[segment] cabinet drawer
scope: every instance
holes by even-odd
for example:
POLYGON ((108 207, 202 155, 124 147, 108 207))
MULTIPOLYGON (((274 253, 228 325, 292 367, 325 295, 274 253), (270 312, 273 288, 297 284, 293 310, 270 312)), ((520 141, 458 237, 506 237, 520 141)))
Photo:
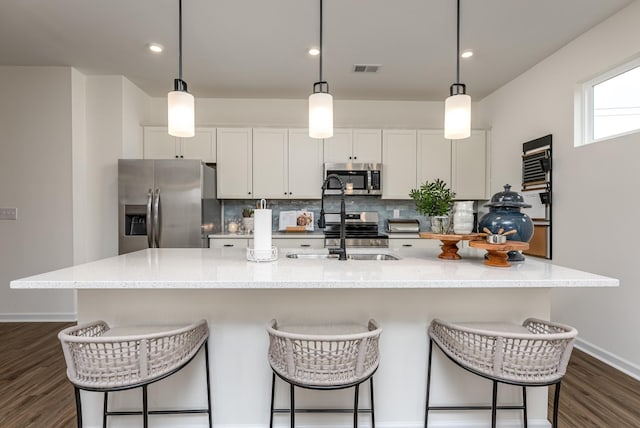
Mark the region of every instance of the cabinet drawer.
POLYGON ((229 247, 238 248, 247 248, 249 241, 247 238, 210 238, 209 244, 211 248, 231 248, 229 247))
POLYGON ((389 238, 389 248, 397 249, 400 248, 432 249, 438 249, 441 244, 441 242, 437 240, 425 239, 399 238, 389 238))
POLYGON ((281 248, 304 248, 317 249, 324 248, 324 239, 320 238, 315 239, 293 238, 283 238, 277 239, 272 239, 272 245, 281 248))

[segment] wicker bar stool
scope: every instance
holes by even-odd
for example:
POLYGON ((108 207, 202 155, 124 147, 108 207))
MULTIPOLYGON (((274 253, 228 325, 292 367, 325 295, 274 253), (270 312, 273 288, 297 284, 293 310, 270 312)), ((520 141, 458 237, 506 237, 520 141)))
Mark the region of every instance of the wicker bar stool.
POLYGON ((497 323, 465 323, 455 324, 436 319, 432 321, 428 330, 430 342, 428 361, 425 422, 425 428, 428 426, 429 411, 438 410, 491 410, 492 427, 496 427, 496 410, 523 410, 524 428, 527 428, 526 387, 546 386, 555 385, 553 420, 553 428, 557 427, 559 398, 561 381, 565 374, 577 332, 575 328, 557 323, 530 318, 521 325, 497 323), (493 385, 492 402, 491 406, 429 406, 432 353, 434 342, 449 359, 466 370, 492 381, 493 385), (511 384, 522 387, 522 406, 497 406, 497 383, 511 384))
POLYGON ((273 427, 273 418, 275 413, 290 413, 290 427, 295 428, 295 413, 353 413, 354 428, 358 426, 358 413, 371 413, 371 426, 375 428, 373 376, 379 365, 378 341, 382 330, 373 319, 369 320, 368 326, 352 325, 308 326, 294 326, 280 327, 274 318, 267 328, 270 341, 268 355, 268 359, 273 372, 272 377, 270 427, 273 427), (334 390, 354 387, 354 409, 295 409, 295 387, 318 390, 334 390), (290 385, 290 409, 274 409, 276 375, 290 385), (368 380, 370 384, 370 409, 359 409, 358 405, 360 384, 368 380))
POLYGON ((206 320, 201 320, 185 327, 123 327, 111 328, 103 321, 97 321, 68 328, 58 334, 63 350, 67 367, 67 377, 74 386, 77 414, 77 426, 82 428, 82 411, 80 390, 104 392, 103 417, 103 428, 107 427, 107 416, 121 415, 143 415, 143 427, 148 427, 148 416, 170 414, 208 414, 210 428, 212 423, 208 344, 209 330, 206 320), (184 368, 204 346, 208 405, 206 409, 162 410, 149 410, 147 402, 147 386, 169 376, 184 368), (142 411, 108 411, 108 397, 110 392, 132 389, 138 387, 142 389, 142 411))

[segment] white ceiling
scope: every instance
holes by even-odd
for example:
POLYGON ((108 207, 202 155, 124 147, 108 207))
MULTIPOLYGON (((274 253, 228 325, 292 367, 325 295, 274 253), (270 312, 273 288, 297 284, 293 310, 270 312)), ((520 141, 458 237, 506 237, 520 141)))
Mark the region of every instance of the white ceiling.
MULTIPOLYGON (((0 65, 45 65, 72 66, 87 74, 116 74, 125 76, 151 96, 163 96, 171 90, 178 73, 178 0, 0 0, 0 65), (167 48, 162 55, 151 55, 144 46, 150 42, 159 42, 167 48)), ((319 41, 319 0, 183 0, 183 77, 196 97, 221 98, 306 98, 318 77, 318 57, 311 57, 305 52, 319 41)), ((335 99, 422 100, 443 100, 455 78, 455 0, 324 0, 324 76, 335 99), (354 74, 353 64, 381 64, 378 74, 354 74)), ((635 0, 461 0, 461 50, 474 49, 475 55, 470 59, 461 61, 461 81, 467 84, 468 92, 477 101, 517 76, 579 35, 635 0)))

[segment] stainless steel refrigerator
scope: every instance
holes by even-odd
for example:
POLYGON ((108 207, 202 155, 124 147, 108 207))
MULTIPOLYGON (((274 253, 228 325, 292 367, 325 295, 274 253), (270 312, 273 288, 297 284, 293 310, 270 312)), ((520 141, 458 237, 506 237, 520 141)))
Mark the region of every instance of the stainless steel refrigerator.
POLYGON ((119 253, 122 254, 147 248, 166 248, 208 247, 207 234, 221 231, 221 208, 216 196, 216 175, 215 166, 207 165, 199 160, 177 159, 160 160, 120 159, 118 163, 119 223, 119 253))

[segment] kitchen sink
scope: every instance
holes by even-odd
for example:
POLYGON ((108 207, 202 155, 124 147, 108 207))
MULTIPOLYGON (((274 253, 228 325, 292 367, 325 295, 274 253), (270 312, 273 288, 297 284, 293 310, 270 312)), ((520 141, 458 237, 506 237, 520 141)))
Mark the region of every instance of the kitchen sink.
MULTIPOLYGON (((376 261, 399 260, 400 258, 394 255, 385 253, 355 253, 347 252, 347 260, 363 260, 376 261)), ((295 259, 338 259, 338 254, 320 253, 288 253, 285 257, 295 259)))

